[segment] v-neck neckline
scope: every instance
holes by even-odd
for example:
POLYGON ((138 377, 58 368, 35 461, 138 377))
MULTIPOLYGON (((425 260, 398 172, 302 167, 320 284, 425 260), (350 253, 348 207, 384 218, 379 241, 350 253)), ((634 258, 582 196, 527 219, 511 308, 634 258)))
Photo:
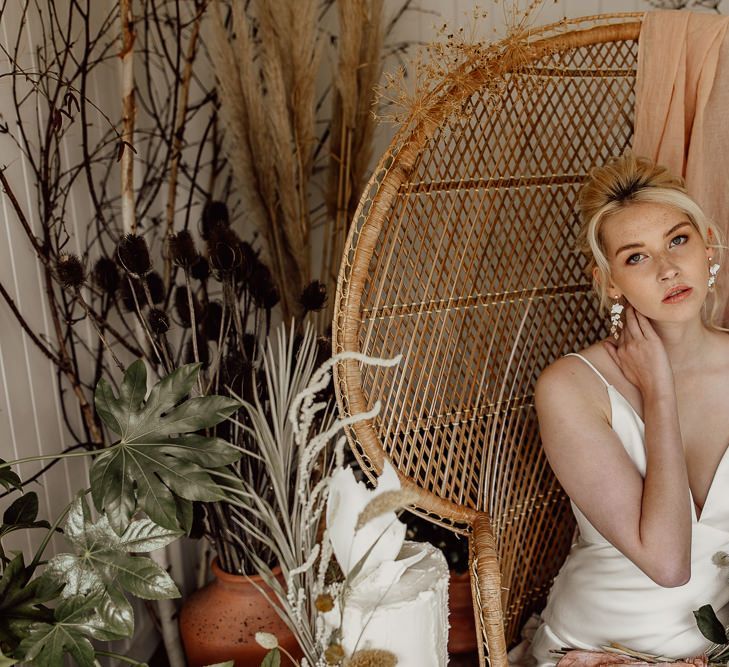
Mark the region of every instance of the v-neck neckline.
MULTIPOLYGON (((696 523, 700 523, 705 516, 706 510, 708 504, 721 468, 727 457, 727 452, 729 452, 729 443, 723 453, 715 470, 706 494, 705 500, 699 517, 693 493, 689 484, 689 492, 691 497, 692 509, 696 523)), ((645 430, 645 423, 643 419, 638 413, 628 399, 613 385, 606 382, 607 386, 613 389, 615 393, 619 396, 631 411, 640 422, 645 430)), ((644 452, 645 450, 645 441, 644 443, 644 452)))

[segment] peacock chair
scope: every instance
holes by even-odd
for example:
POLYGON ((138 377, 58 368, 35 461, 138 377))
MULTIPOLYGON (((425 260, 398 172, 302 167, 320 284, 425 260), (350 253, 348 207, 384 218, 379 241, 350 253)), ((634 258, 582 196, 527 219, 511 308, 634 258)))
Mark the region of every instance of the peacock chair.
POLYGON ((401 365, 384 369, 349 360, 338 363, 335 384, 340 411, 345 417, 370 410, 378 399, 383 405, 378 417, 349 426, 347 436, 362 469, 374 480, 386 457, 398 471, 404 486, 417 491, 416 513, 468 536, 473 597, 481 664, 507 665, 507 650, 519 642, 523 623, 543 606, 552 582, 570 547, 575 527, 568 500, 549 467, 541 446, 533 399, 534 382, 542 370, 559 356, 587 345, 607 334, 580 254, 573 248, 578 228, 576 197, 590 167, 622 152, 631 143, 640 13, 625 13, 566 20, 502 41, 433 88, 421 109, 402 127, 377 166, 354 216, 338 278, 333 327, 333 352, 355 351, 387 359, 403 353, 401 365))

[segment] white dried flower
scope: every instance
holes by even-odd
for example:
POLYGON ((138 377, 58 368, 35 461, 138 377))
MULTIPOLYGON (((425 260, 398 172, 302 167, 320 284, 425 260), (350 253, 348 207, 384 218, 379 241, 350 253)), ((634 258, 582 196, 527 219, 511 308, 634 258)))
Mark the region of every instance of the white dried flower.
POLYGON ((255 637, 255 641, 262 647, 268 650, 272 650, 278 648, 279 646, 278 640, 276 636, 270 633, 266 632, 256 632, 255 637))

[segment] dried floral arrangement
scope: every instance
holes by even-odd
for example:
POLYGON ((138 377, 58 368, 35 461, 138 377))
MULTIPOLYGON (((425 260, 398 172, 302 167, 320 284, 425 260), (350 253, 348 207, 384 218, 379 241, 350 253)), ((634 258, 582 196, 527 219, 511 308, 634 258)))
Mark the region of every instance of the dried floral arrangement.
MULTIPOLYGON (((316 368, 316 342, 313 329, 308 325, 298 342, 292 328, 287 335, 282 326, 269 341, 264 362, 267 390, 271 405, 267 409, 256 396, 254 404, 241 399, 249 422, 234 421, 237 429, 252 431, 260 445, 258 452, 241 449, 242 459, 261 456, 272 471, 271 480, 276 492, 270 497, 259 495, 252 480, 241 479, 242 489, 226 489, 233 498, 229 503, 234 521, 255 536, 255 540, 240 541, 241 548, 249 551, 257 572, 270 588, 266 595, 295 635, 304 655, 300 667, 325 667, 329 665, 388 667, 396 664, 395 656, 383 650, 360 648, 347 657, 341 643, 340 630, 326 615, 340 612, 345 602, 345 593, 377 546, 380 536, 391 529, 389 513, 407 506, 414 498, 405 491, 382 491, 364 507, 356 526, 349 526, 349 530, 358 530, 377 521, 375 542, 353 566, 341 567, 333 557, 333 543, 328 533, 335 530, 337 517, 329 510, 323 527, 330 486, 337 474, 343 472, 345 437, 339 433, 345 424, 373 418, 380 410, 378 402, 371 410, 346 420, 334 418, 332 399, 326 400, 322 393, 330 382, 332 368, 341 358, 352 357, 364 363, 388 367, 400 363, 400 356, 390 360, 374 359, 353 352, 332 357, 316 368), (271 568, 260 555, 262 546, 275 555, 284 575, 284 584, 278 581, 271 568), (268 527, 267 531, 259 531, 255 518, 268 527), (292 383, 281 383, 281 377, 296 378, 292 383), (293 488, 288 484, 290 474, 296 482, 293 488)), ((279 651, 284 651, 275 636, 260 632, 256 640, 270 651, 271 665, 279 651)), ((223 477, 238 482, 235 476, 223 477)))
MULTIPOLYGON (((0 296, 20 329, 56 369, 64 423, 80 455, 104 451, 109 444, 103 421, 93 409, 93 389, 102 378, 116 388, 132 359, 143 358, 150 372, 161 378, 190 362, 201 363, 196 389, 201 395, 230 391, 252 400, 263 391, 262 345, 275 318, 295 313, 299 327, 317 311, 322 332, 330 320, 326 283, 332 290, 348 219, 366 174, 374 128, 369 110, 371 79, 379 76, 382 59, 407 47, 403 44, 384 45, 386 37, 411 4, 405 0, 388 24, 379 0, 309 3, 306 40, 298 22, 299 2, 265 3, 253 4, 223 0, 167 1, 139 0, 104 3, 70 3, 60 11, 51 0, 24 0, 17 6, 1 5, 0 16, 14 42, 0 45, 10 64, 3 82, 15 114, 2 120, 0 138, 24 158, 36 199, 27 203, 20 195, 16 163, 0 170, 0 185, 22 233, 38 261, 51 332, 36 332, 7 287, 0 283, 0 296), (220 19, 228 32, 233 17, 250 32, 256 75, 272 83, 249 92, 247 126, 229 126, 230 106, 221 82, 215 80, 216 55, 213 23, 220 19), (258 123, 282 160, 244 183, 230 165, 243 165, 247 148, 233 136, 239 130, 254 140, 258 123), (319 93, 310 85, 304 97, 277 97, 273 82, 315 74, 319 56, 327 46, 336 53, 331 85, 319 93), (309 245, 309 229, 317 224, 336 227, 319 269, 322 281, 310 280, 309 245), (280 263, 276 235, 282 223, 303 230, 294 240, 297 280, 289 280, 290 263, 280 263), (121 86, 96 100, 99 81, 117 81, 117 62, 121 62, 121 86), (72 204, 78 192, 91 202, 89 215, 79 214, 72 204), (293 52, 285 41, 296 31, 309 51, 293 52), (245 242, 241 235, 243 217, 256 232, 245 242), (36 41, 32 58, 24 49, 30 34, 36 41), (340 26, 329 30, 336 10, 340 26), (269 51, 262 61, 258 52, 264 45, 269 51), (297 30, 279 31, 295 21, 297 30)), ((214 541, 224 568, 233 572, 252 567, 246 551, 230 536, 236 529, 220 505, 196 500, 190 530, 214 541)), ((248 459, 230 472, 257 481, 259 490, 270 488, 263 468, 256 459, 248 459)), ((169 651, 174 641, 173 606, 159 612, 169 651)), ((214 426, 213 437, 240 436, 239 446, 255 445, 225 423, 214 426)), ((57 455, 39 471, 18 481, 22 490, 63 458, 57 455)), ((154 557, 167 568, 164 551, 154 557)), ((320 354, 327 357, 327 342, 322 339, 320 354)))

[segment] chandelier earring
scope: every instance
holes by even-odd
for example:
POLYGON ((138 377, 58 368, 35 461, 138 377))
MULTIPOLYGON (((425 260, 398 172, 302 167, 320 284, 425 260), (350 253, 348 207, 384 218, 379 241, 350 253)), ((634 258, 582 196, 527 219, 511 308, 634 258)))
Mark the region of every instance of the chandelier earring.
MULTIPOLYGON (((716 263, 715 264, 711 264, 709 269, 710 275, 708 281, 708 286, 710 290, 713 290, 716 280, 717 275, 720 268, 720 264, 716 263)), ((711 262, 713 258, 709 257, 709 262, 711 262)))
POLYGON ((623 322, 621 318, 621 315, 624 309, 624 305, 619 302, 619 297, 614 297, 614 302, 610 310, 610 335, 616 340, 618 339, 623 326, 623 322))

